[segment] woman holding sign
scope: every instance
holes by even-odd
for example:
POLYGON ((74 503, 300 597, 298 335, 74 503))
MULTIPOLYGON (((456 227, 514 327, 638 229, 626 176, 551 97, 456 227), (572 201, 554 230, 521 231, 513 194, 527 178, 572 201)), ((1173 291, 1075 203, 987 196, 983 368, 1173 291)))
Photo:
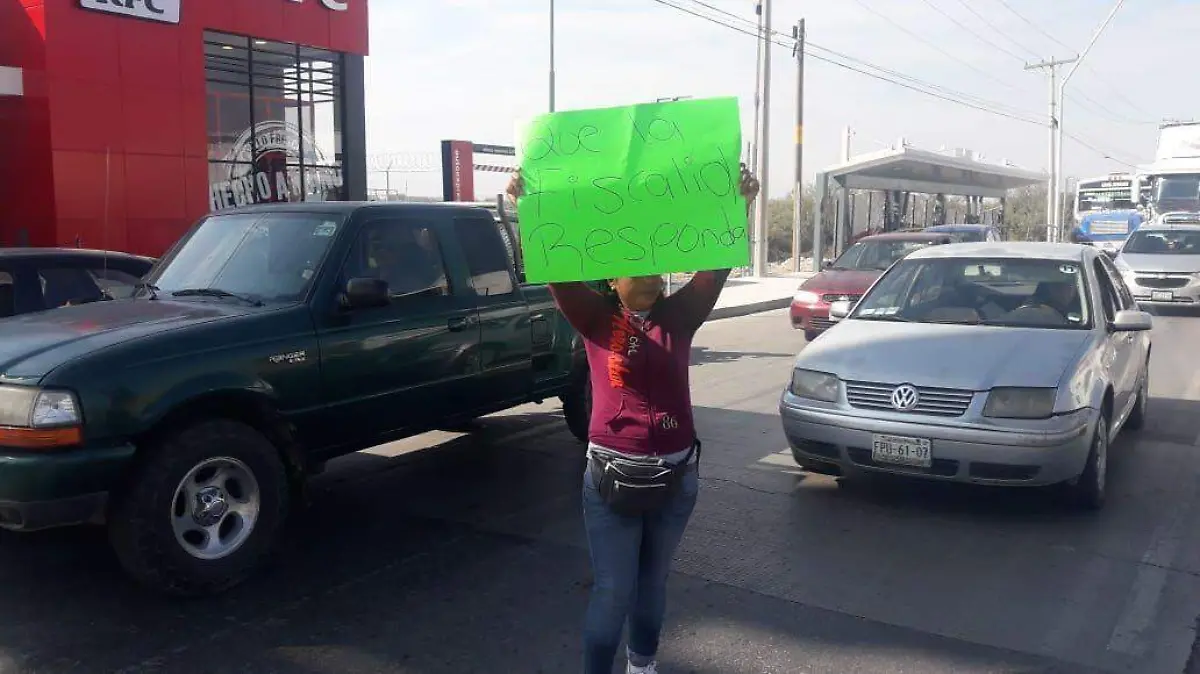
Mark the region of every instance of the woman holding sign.
MULTIPOLYGON (((611 295, 601 294, 582 282, 549 284, 561 312, 585 340, 592 396, 587 468, 583 480, 583 510, 594 575, 594 582, 584 628, 584 674, 610 674, 626 621, 629 625, 627 674, 656 674, 655 658, 665 614, 666 586, 670 565, 696 502, 701 444, 695 435, 689 385, 689 360, 693 336, 710 314, 731 270, 701 271, 681 290, 664 297, 664 281, 659 275, 610 279, 611 295)), ((759 192, 759 183, 742 164, 740 187, 749 207, 759 192)), ((524 194, 524 182, 518 174, 510 183, 508 193, 515 201, 524 194)))

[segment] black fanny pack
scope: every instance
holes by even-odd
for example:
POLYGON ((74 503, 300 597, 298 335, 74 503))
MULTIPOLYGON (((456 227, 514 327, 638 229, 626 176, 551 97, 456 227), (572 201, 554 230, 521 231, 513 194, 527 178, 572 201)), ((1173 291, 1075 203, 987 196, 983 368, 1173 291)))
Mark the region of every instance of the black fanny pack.
POLYGON ((636 458, 601 450, 588 450, 589 466, 599 495, 612 510, 621 515, 636 516, 663 509, 677 492, 687 471, 698 467, 702 444, 696 439, 687 454, 679 463, 672 463, 656 457, 636 458))

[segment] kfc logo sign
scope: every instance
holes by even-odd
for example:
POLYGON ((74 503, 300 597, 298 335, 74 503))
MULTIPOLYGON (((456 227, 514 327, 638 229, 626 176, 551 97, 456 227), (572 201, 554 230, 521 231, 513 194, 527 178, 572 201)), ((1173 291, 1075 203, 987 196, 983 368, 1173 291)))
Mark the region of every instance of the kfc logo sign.
MULTIPOLYGON (((332 11, 346 11, 348 8, 348 2, 345 0, 319 0, 323 6, 332 11)), ((290 1, 299 4, 304 2, 306 0, 292 0, 290 1)))
POLYGON ((180 12, 181 0, 80 0, 81 7, 85 9, 104 12, 165 23, 176 24, 180 23, 180 12))

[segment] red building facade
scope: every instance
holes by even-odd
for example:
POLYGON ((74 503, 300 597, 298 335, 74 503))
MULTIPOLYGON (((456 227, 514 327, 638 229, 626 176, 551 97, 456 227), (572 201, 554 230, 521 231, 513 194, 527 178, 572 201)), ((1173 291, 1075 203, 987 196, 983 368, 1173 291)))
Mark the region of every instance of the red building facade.
POLYGON ((20 96, 0 94, 0 245, 63 245, 113 249, 153 255, 163 253, 195 220, 208 212, 268 201, 364 199, 366 192, 363 60, 368 48, 366 0, 0 0, 0 66, 21 68, 20 96))

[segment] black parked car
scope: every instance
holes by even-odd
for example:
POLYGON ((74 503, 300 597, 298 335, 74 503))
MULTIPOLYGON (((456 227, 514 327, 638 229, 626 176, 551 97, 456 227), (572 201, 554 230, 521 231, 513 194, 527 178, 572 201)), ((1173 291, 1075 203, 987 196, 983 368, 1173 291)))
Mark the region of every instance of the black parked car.
POLYGON ((153 266, 155 259, 126 253, 68 248, 0 248, 0 318, 71 305, 127 297, 132 293, 140 280, 153 266))

